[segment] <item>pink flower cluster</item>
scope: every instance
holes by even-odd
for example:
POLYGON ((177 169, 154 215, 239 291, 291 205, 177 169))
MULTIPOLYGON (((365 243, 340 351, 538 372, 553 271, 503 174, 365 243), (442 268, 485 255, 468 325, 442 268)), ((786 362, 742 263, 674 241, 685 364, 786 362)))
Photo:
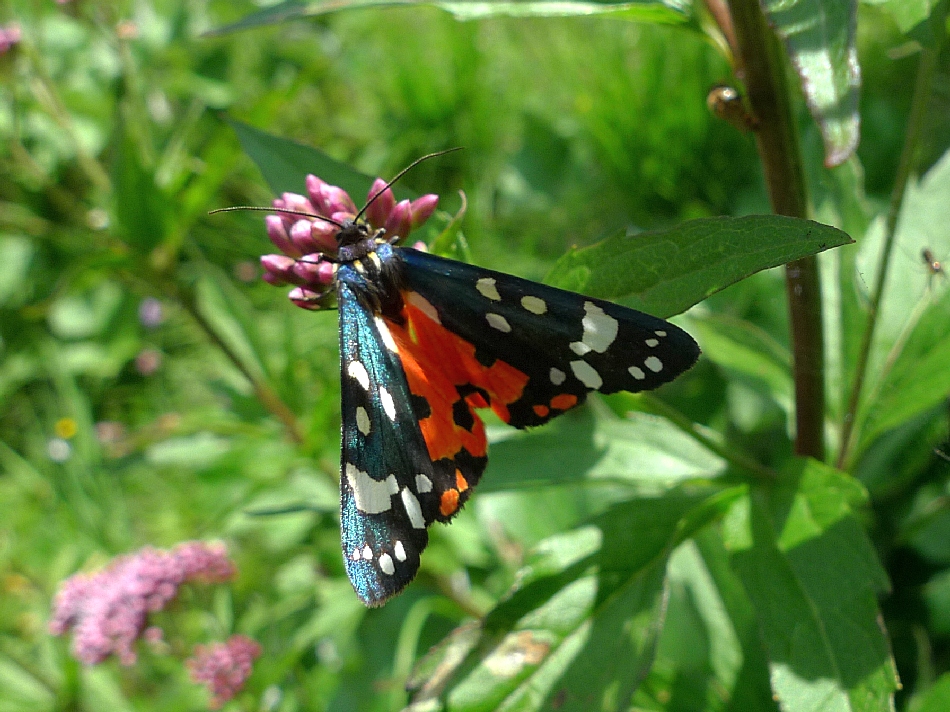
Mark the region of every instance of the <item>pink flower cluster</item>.
MULTIPOLYGON (((181 585, 193 581, 207 583, 221 582, 233 578, 236 571, 223 545, 193 541, 180 544, 168 552, 147 547, 133 554, 116 558, 106 569, 96 573, 74 575, 63 583, 56 596, 49 628, 52 634, 61 635, 73 630, 73 655, 82 662, 90 665, 99 663, 114 653, 124 665, 133 665, 137 656, 133 649, 134 642, 146 633, 149 614, 163 609, 175 598, 181 585)), ((150 640, 160 636, 162 631, 154 627, 148 630, 150 640)))
POLYGON ((191 679, 195 682, 205 685, 212 694, 211 709, 218 709, 244 687, 244 683, 251 673, 253 662, 261 654, 261 646, 255 641, 243 635, 234 635, 224 643, 217 643, 206 646, 196 646, 195 655, 187 661, 191 679))
MULTIPOLYGON (((308 175, 306 181, 307 196, 287 192, 272 202, 276 209, 296 212, 266 216, 267 233, 271 241, 283 254, 264 255, 261 259, 265 281, 275 285, 293 284, 297 286, 288 296, 298 306, 309 309, 323 309, 328 287, 333 283, 338 246, 337 235, 341 224, 354 220, 359 212, 350 196, 339 187, 330 185, 313 175, 308 175)), ((384 180, 377 178, 367 196, 368 206, 363 217, 373 230, 384 228, 386 237, 393 242, 405 239, 411 231, 424 223, 433 214, 438 202, 438 195, 428 194, 413 201, 405 200, 398 202, 384 180)))

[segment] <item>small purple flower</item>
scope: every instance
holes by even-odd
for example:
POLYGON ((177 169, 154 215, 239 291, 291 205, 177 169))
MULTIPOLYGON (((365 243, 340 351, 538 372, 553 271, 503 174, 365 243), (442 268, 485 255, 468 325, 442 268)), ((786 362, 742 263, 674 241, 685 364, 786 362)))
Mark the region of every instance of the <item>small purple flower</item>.
POLYGON ((162 359, 162 354, 158 350, 150 348, 145 348, 138 353, 135 359, 135 366, 137 371, 144 376, 149 376, 155 373, 161 367, 162 359))
POLYGON ((4 54, 21 41, 22 35, 21 27, 18 23, 12 22, 6 26, 0 26, 0 55, 4 54))
MULTIPOLYGON (((288 296, 293 303, 302 308, 313 310, 325 309, 333 300, 332 287, 337 269, 338 236, 341 225, 355 219, 359 211, 350 196, 340 188, 328 184, 313 174, 306 177, 306 196, 294 193, 285 193, 272 202, 277 214, 267 216, 265 221, 269 238, 282 254, 264 255, 261 259, 264 280, 273 285, 296 285, 288 296)), ((380 230, 379 241, 399 242, 406 239, 412 230, 422 225, 433 213, 438 203, 438 195, 429 194, 412 201, 405 200, 398 203, 384 180, 376 178, 367 196, 368 205, 363 216, 371 235, 380 230)))
POLYGON ((196 646, 195 655, 187 661, 192 681, 205 685, 212 694, 210 709, 218 709, 240 691, 251 673, 254 660, 261 655, 261 646, 255 641, 243 635, 233 635, 227 642, 196 646))
POLYGON ((98 664, 114 653, 123 665, 133 665, 137 656, 133 649, 135 641, 146 634, 151 641, 161 637, 158 630, 148 628, 148 614, 164 609, 177 595, 179 587, 186 582, 216 583, 228 580, 235 575, 235 569, 223 545, 193 541, 180 544, 168 552, 147 547, 133 554, 118 557, 105 569, 96 573, 74 575, 63 583, 55 598, 49 631, 58 636, 73 630, 72 650, 75 657, 87 665, 98 664))
POLYGON ((153 297, 147 297, 140 302, 138 313, 140 322, 147 328, 152 329, 158 327, 164 320, 163 307, 161 301, 153 297))

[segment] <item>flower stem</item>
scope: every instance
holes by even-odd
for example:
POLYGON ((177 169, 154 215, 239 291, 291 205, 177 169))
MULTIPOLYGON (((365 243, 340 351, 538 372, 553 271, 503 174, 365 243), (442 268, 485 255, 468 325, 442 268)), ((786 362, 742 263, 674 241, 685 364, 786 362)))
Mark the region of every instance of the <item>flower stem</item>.
POLYGON ((855 375, 843 421, 836 465, 840 468, 846 467, 852 452, 857 414, 860 404, 881 303, 886 283, 891 254, 894 247, 900 213, 908 182, 914 168, 918 145, 922 129, 943 37, 943 33, 934 45, 924 49, 918 67, 913 96, 913 101, 904 143, 885 221, 885 235, 880 255, 876 277, 868 310, 867 319, 855 368, 855 375))
MULTIPOLYGON (((736 66, 740 68, 752 110, 757 120, 756 134, 757 146, 773 211, 777 214, 801 218, 807 218, 807 199, 803 167, 786 77, 786 64, 782 45, 769 26, 758 0, 729 0, 738 51, 736 66)), ((786 265, 786 287, 789 305, 795 389, 796 433, 794 447, 796 454, 822 460, 825 452, 824 436, 825 398, 821 293, 817 259, 813 255, 786 265)))

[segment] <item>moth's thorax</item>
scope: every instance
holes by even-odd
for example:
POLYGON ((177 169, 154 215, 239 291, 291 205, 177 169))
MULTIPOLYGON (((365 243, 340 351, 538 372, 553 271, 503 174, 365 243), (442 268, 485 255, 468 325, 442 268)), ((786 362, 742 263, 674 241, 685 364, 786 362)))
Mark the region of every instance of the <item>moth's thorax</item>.
POLYGON ((354 244, 341 247, 338 254, 339 266, 337 272, 337 281, 344 283, 351 288, 363 305, 375 313, 390 315, 395 318, 402 309, 402 297, 400 292, 402 284, 400 259, 394 249, 382 236, 382 230, 372 237, 366 237, 354 244))

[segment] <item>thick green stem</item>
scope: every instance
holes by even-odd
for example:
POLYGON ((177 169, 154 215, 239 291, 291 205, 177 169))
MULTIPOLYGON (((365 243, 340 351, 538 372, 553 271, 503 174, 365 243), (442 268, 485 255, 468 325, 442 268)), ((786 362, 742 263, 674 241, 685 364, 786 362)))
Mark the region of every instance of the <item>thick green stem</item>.
POLYGON ((846 467, 851 454, 857 415, 860 404, 876 327, 897 231, 899 217, 908 181, 913 172, 917 149, 942 43, 937 42, 936 46, 926 48, 923 52, 918 68, 913 97, 913 102, 894 186, 892 192, 885 224, 885 236, 879 260, 876 278, 869 306, 866 324, 857 358, 853 383, 844 417, 838 455, 836 463, 839 468, 846 467))
MULTIPOLYGON (((802 218, 807 218, 807 199, 803 168, 787 82, 783 47, 769 26, 757 0, 729 0, 738 53, 737 59, 752 111, 757 119, 756 140, 772 207, 776 214, 802 218)), ((786 285, 789 305, 795 389, 796 423, 795 452, 800 455, 824 459, 824 418, 825 406, 821 293, 817 258, 809 257, 787 264, 786 269, 786 285)))

